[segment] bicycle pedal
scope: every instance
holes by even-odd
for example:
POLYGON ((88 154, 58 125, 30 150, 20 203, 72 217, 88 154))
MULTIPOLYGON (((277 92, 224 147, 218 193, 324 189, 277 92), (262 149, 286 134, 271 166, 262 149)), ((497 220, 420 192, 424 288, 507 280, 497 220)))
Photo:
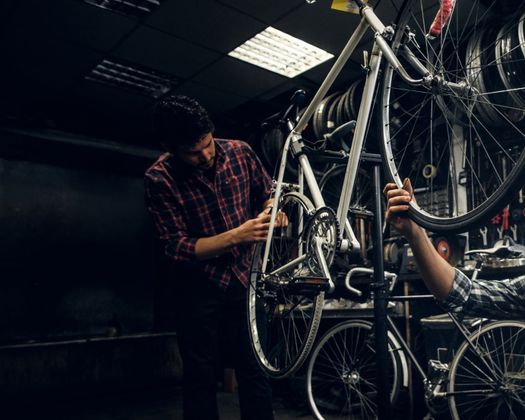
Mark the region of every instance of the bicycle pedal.
POLYGON ((311 291, 319 292, 328 290, 330 285, 329 284, 329 279, 325 277, 312 274, 305 274, 307 275, 296 276, 290 284, 290 288, 291 287, 298 291, 304 292, 311 291))
POLYGON ((323 284, 328 283, 328 278, 327 278, 323 276, 307 275, 308 276, 300 276, 294 277, 294 282, 298 283, 307 284, 323 284))

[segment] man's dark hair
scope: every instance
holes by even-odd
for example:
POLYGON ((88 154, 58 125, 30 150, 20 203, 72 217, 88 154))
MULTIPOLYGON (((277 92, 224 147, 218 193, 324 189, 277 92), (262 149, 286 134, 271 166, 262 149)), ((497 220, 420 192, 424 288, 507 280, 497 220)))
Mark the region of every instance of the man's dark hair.
POLYGON ((206 134, 214 131, 214 126, 205 109, 196 100, 186 96, 179 95, 164 98, 158 102, 155 108, 153 116, 153 133, 156 140, 168 150, 172 150, 177 147, 191 147, 197 143, 206 134))

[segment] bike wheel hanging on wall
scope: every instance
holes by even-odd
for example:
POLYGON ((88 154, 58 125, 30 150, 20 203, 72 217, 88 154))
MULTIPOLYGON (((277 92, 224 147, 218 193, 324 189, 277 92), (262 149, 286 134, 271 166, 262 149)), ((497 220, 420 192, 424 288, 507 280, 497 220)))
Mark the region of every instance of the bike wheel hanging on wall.
POLYGON ((397 21, 397 30, 391 45, 403 64, 410 68, 404 55, 407 46, 432 74, 440 76, 443 80, 462 84, 466 86, 460 93, 438 83, 428 87, 422 86, 414 87, 405 83, 390 66, 386 66, 381 96, 381 133, 388 177, 401 186, 404 178, 409 176, 415 189, 417 203, 411 209, 411 214, 418 223, 434 231, 465 231, 470 227, 480 223, 508 202, 524 183, 525 157, 525 16, 525 1, 512 2, 514 7, 505 7, 503 0, 458 0, 446 25, 438 36, 428 36, 427 31, 440 2, 432 1, 408 0, 398 4, 400 12, 397 21), (517 14, 502 13, 510 9, 521 11, 517 14), (433 168, 432 176, 428 176, 428 168, 433 168))

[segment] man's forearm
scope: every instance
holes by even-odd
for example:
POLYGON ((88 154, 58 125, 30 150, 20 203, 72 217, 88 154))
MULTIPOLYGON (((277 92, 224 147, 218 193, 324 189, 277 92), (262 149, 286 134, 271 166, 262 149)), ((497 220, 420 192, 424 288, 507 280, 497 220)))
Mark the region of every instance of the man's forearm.
MULTIPOLYGON (((262 216, 260 215, 255 219, 249 220, 238 227, 232 229, 220 234, 209 237, 199 238, 195 244, 195 256, 197 260, 205 260, 214 258, 229 251, 235 246, 245 243, 251 243, 257 240, 262 240, 266 238, 267 230, 263 225, 269 221, 263 219, 270 217, 266 215, 262 216)), ((263 212, 273 204, 273 198, 265 202, 263 206, 263 212)))
POLYGON ((454 268, 438 254, 424 230, 418 226, 407 239, 408 240, 424 282, 431 293, 439 300, 444 300, 448 295, 452 287, 455 275, 454 268))
POLYGON ((195 255, 197 260, 205 260, 217 257, 227 252, 236 245, 235 229, 234 229, 209 237, 199 238, 195 245, 195 255))

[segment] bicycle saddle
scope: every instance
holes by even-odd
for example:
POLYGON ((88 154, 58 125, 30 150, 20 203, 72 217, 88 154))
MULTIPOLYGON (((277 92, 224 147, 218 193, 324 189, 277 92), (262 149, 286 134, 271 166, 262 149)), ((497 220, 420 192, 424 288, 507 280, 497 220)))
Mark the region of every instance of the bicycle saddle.
POLYGON ((481 249, 476 249, 465 252, 465 255, 473 255, 477 254, 482 255, 488 255, 495 256, 501 258, 514 258, 525 257, 525 245, 517 244, 510 236, 504 236, 503 240, 496 241, 495 245, 491 248, 481 249))

